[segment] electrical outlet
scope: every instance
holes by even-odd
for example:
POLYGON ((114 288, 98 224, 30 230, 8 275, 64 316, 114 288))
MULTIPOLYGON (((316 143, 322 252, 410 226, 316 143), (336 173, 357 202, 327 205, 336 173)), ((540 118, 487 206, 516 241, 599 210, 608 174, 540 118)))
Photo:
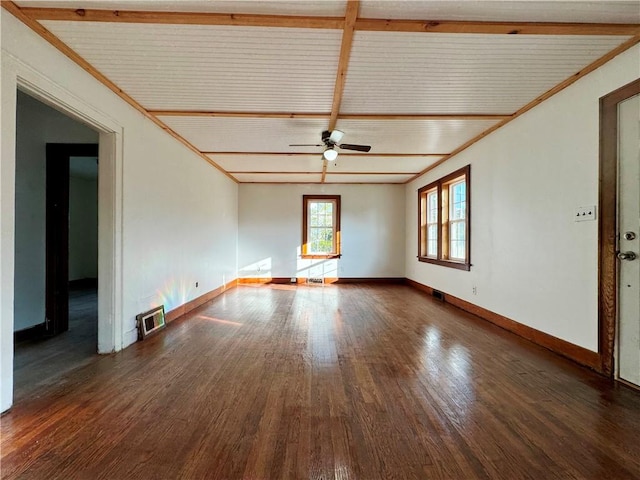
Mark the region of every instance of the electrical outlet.
POLYGON ((596 219, 596 206, 585 206, 583 207, 578 207, 575 212, 574 217, 575 222, 587 221, 591 221, 596 219))
POLYGON ((199 282, 195 282, 195 287, 198 288, 199 284, 199 282))
POLYGON ((472 290, 473 295, 477 295, 477 286, 474 286, 473 285, 472 290))

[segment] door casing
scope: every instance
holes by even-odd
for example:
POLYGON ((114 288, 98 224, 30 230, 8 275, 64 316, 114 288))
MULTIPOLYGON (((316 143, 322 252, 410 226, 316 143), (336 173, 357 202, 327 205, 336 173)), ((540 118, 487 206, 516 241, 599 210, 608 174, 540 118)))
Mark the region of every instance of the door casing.
POLYGON ((617 261, 618 235, 617 226, 618 202, 618 104, 624 100, 640 93, 640 78, 600 98, 600 150, 599 173, 599 243, 598 254, 599 284, 598 313, 600 372, 612 378, 615 372, 615 362, 614 358, 618 308, 618 278, 617 261))

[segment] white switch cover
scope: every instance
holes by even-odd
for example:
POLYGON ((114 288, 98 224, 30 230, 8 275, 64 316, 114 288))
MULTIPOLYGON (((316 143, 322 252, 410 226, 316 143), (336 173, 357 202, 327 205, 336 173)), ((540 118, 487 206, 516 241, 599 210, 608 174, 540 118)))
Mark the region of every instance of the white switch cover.
POLYGON ((596 220, 596 206, 584 206, 577 208, 574 214, 574 219, 576 222, 596 220))

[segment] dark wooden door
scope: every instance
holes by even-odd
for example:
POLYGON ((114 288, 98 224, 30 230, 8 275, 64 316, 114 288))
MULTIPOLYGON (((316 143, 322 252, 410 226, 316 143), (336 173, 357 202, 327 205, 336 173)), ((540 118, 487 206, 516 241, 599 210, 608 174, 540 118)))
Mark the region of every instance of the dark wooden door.
POLYGON ((68 302, 69 297, 68 278, 69 254, 69 191, 70 157, 98 157, 98 144, 47 144, 46 151, 46 288, 45 311, 46 316, 45 331, 47 335, 54 335, 67 331, 69 327, 68 302))

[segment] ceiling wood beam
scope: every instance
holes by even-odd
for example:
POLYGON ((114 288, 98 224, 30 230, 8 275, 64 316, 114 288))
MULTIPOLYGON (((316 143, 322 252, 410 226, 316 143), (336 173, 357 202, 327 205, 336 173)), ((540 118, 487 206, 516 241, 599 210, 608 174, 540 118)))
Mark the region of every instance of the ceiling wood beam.
MULTIPOLYGON (((261 112, 239 111, 201 111, 179 110, 147 110, 151 114, 162 117, 197 117, 230 118, 266 118, 283 119, 287 118, 318 119, 331 118, 331 113, 299 112, 261 112)), ((338 119, 347 120, 502 120, 510 117, 510 114, 442 114, 437 113, 433 114, 338 114, 338 119)))
MULTIPOLYGON (((245 184, 275 185, 283 185, 287 184, 296 185, 319 185, 322 183, 326 185, 373 185, 402 185, 403 182, 340 182, 293 182, 287 181, 277 182, 269 181, 271 182, 257 181, 242 181, 238 183, 245 184)), ((331 172, 330 175, 334 175, 331 172)))
POLYGON ((228 173, 235 174, 249 174, 256 175, 271 174, 294 175, 316 175, 321 173, 321 171, 231 171, 228 173))
MULTIPOLYGON (((348 0, 347 3, 344 21, 340 54, 337 70, 331 114, 329 121, 328 130, 333 131, 336 125, 341 105, 349 62, 353 41, 355 26, 359 9, 359 0, 348 0)), ((325 183, 328 162, 324 158, 321 183, 325 183)))
POLYGON ((323 166, 322 171, 321 182, 319 183, 324 183, 326 178, 327 172, 328 161, 325 159, 323 159, 323 166))
POLYGON ((505 34, 512 35, 516 34, 529 35, 635 35, 640 33, 640 24, 609 24, 575 23, 511 22, 450 21, 403 20, 365 19, 361 18, 356 21, 355 30, 368 31, 430 33, 505 34))
POLYGON ((581 70, 541 95, 521 108, 512 116, 496 124, 465 143, 443 158, 423 170, 404 183, 409 183, 457 155, 482 139, 530 110, 571 85, 581 78, 587 75, 625 51, 633 47, 640 42, 640 33, 585 67, 581 70))
MULTIPOLYGON (((205 151, 200 153, 205 155, 222 156, 275 156, 282 157, 311 156, 318 156, 322 153, 314 152, 240 152, 205 151)), ((422 158, 435 157, 441 157, 451 155, 447 153, 412 153, 408 154, 398 153, 348 153, 340 152, 339 156, 342 157, 418 157, 422 158)))
POLYGON ((500 120, 511 117, 511 114, 440 114, 437 113, 433 114, 339 114, 337 119, 346 120, 500 120))
POLYGON ((200 152, 200 151, 156 117, 148 113, 145 108, 126 93, 110 80, 96 69, 88 62, 38 22, 25 15, 19 7, 14 3, 10 1, 2 1, 1 6, 8 12, 21 21, 66 56, 72 60, 84 70, 117 95, 123 100, 177 140, 208 163, 220 171, 233 181, 237 183, 236 179, 214 161, 210 158, 200 152))
POLYGON ((26 7, 22 8, 24 14, 35 20, 102 22, 152 24, 191 25, 242 26, 249 27, 273 27, 339 29, 343 29, 344 19, 340 17, 294 16, 241 14, 227 14, 203 12, 176 12, 84 9, 39 8, 26 7))
MULTIPOLYGON (((308 175, 322 173, 317 171, 229 171, 229 173, 234 174, 253 174, 257 175, 268 174, 275 174, 290 175, 301 174, 308 175)), ((413 175, 417 172, 381 172, 377 171, 373 172, 369 171, 361 172, 347 171, 343 171, 337 172, 333 171, 327 173, 337 175, 413 175)))
POLYGON ((355 24, 357 18, 359 7, 359 0, 348 0, 344 22, 341 47, 334 91, 330 121, 327 129, 332 132, 335 127, 338 117, 342 100, 353 40, 355 24))
POLYGON ((330 113, 296 112, 261 112, 233 111, 200 111, 178 110, 148 110, 149 113, 156 116, 173 117, 202 117, 225 118, 266 118, 283 119, 287 118, 320 119, 325 119, 330 117, 330 113))
MULTIPOLYGON (((48 8, 47 8, 23 7, 21 12, 35 20, 74 21, 194 25, 260 26, 265 27, 343 29, 346 20, 340 17, 292 16, 241 14, 226 14, 202 12, 177 12, 48 8)), ((362 18, 355 21, 354 30, 429 33, 517 34, 544 35, 635 35, 640 33, 640 25, 636 24, 553 23, 541 22, 498 22, 419 20, 385 19, 366 19, 362 18)))

